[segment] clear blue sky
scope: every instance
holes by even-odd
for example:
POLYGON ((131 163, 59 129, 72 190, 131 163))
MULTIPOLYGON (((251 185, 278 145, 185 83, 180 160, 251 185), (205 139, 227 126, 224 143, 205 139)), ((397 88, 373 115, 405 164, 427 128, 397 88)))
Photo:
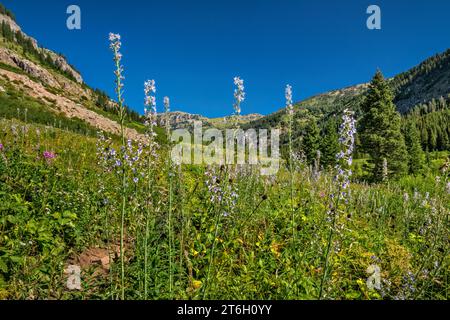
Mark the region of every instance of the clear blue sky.
POLYGON ((158 89, 158 106, 161 111, 163 96, 171 96, 173 109, 214 117, 232 114, 233 92, 233 77, 239 75, 246 81, 247 99, 242 107, 244 114, 253 113, 269 114, 284 106, 284 86, 288 83, 294 87, 294 97, 296 101, 330 90, 369 81, 378 66, 388 77, 404 71, 432 55, 450 48, 450 0, 316 0, 312 1, 292 0, 147 0, 110 1, 104 0, 39 0, 0 0, 6 6, 14 12, 24 31, 38 39, 42 45, 64 54, 80 71, 88 84, 106 91, 113 96, 113 64, 107 38, 109 31, 122 34, 125 74, 125 98, 128 105, 142 113, 143 107, 143 82, 147 79, 156 79, 158 89), (82 12, 82 31, 69 31, 66 27, 66 7, 71 4, 80 5, 82 12), (382 31, 371 31, 366 28, 366 8, 372 4, 380 5, 382 12, 382 31))

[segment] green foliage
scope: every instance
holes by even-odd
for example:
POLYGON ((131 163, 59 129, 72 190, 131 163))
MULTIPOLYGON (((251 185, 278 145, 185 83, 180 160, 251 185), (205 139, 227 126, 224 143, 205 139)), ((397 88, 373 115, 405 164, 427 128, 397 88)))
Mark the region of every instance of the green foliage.
POLYGON ((438 151, 450 150, 450 102, 446 101, 442 96, 439 101, 433 100, 429 103, 420 105, 411 110, 411 112, 406 115, 404 119, 404 123, 414 122, 418 129, 423 150, 438 151))
POLYGON ((317 157, 317 152, 320 151, 320 141, 321 139, 320 134, 320 130, 315 120, 311 120, 308 124, 306 128, 302 146, 308 161, 311 165, 317 157))
POLYGON ((419 132, 416 125, 413 121, 409 121, 405 129, 405 141, 409 157, 409 173, 416 174, 420 173, 423 168, 425 159, 421 144, 419 132))
MULTIPOLYGON (((48 106, 48 102, 55 103, 51 101, 41 101, 33 98, 21 91, 18 91, 13 83, 6 83, 2 84, 7 92, 0 92, 0 102, 2 106, 0 110, 0 118, 13 119, 19 119, 29 123, 41 124, 90 136, 96 136, 98 129, 89 124, 81 119, 75 118, 67 118, 64 114, 57 111, 57 105, 48 106)), ((145 129, 142 123, 141 116, 135 112, 128 109, 127 118, 125 122, 126 127, 134 129, 140 133, 145 133, 145 129)), ((114 121, 118 121, 118 117, 115 109, 109 109, 105 111, 98 106, 90 108, 95 112, 108 118, 114 121)), ((20 74, 26 75, 32 80, 36 82, 40 82, 40 80, 32 77, 20 69, 0 62, 0 68, 20 74)), ((165 132, 162 128, 156 128, 157 140, 161 142, 166 141, 165 132)), ((85 106, 89 108, 89 101, 87 101, 85 106)), ((104 93, 105 101, 109 98, 104 93)), ((45 87, 52 92, 50 87, 45 87)), ((55 94, 60 94, 60 92, 55 92, 55 94)))
MULTIPOLYGON (((448 240, 450 200, 448 174, 439 171, 449 153, 445 149, 448 145, 448 110, 437 110, 436 101, 425 114, 421 111, 407 116, 402 121, 393 104, 395 81, 387 82, 378 72, 368 91, 365 86, 358 86, 315 97, 297 105, 294 120, 294 148, 300 140, 311 164, 316 158, 317 149, 323 150, 322 161, 329 169, 324 172, 312 171, 296 159, 292 171, 283 166, 275 177, 260 176, 258 167, 233 167, 175 166, 169 159, 170 150, 161 128, 156 128, 161 146, 158 151, 120 139, 92 139, 89 135, 97 131, 78 119, 67 119, 44 104, 16 91, 11 83, 2 84, 7 90, 0 94, 0 118, 0 130, 0 299, 239 299, 315 299, 322 296, 328 299, 446 299, 450 290, 448 282, 449 261, 448 240), (380 180, 380 160, 387 159, 390 173, 400 178, 384 184, 352 183, 345 195, 346 201, 338 202, 330 225, 330 209, 343 194, 334 177, 333 163, 338 149, 337 123, 332 116, 348 107, 363 115, 360 142, 371 157, 362 154, 351 169, 357 174, 356 180, 365 178, 364 163, 374 166, 376 180, 380 180), (100 262, 82 264, 82 291, 68 291, 64 269, 70 264, 81 263, 81 256, 93 248, 105 250, 107 254, 100 262), (381 269, 382 286, 375 290, 367 286, 367 270, 375 264, 381 269), (419 138, 428 150, 443 150, 439 152, 427 152, 427 167, 422 170, 418 165, 421 157, 419 138), (410 172, 423 174, 402 176, 409 161, 410 172), (55 157, 45 157, 44 152, 53 152, 55 157), (406 144, 401 129, 403 124, 406 144)), ((22 54, 60 72, 50 56, 35 48, 29 39, 2 26, 2 37, 22 47, 22 54)), ((440 59, 422 68, 400 85, 405 88, 421 79, 433 80, 430 85, 439 84, 443 75, 437 76, 436 66, 448 67, 440 59)), ((86 101, 87 107, 116 121, 118 117, 105 92, 94 90, 94 101, 86 101)), ((283 111, 246 125, 252 127, 281 127, 285 117, 283 111)), ((141 132, 145 130, 138 114, 126 108, 122 123, 141 132)), ((400 95, 408 90, 399 88, 395 95, 410 104, 416 97, 400 95)))
POLYGON ((399 111, 406 114, 410 109, 419 104, 424 102, 429 102, 433 99, 437 99, 441 96, 446 96, 449 94, 448 79, 450 75, 450 48, 448 50, 427 59, 417 66, 395 77, 391 82, 391 87, 395 93, 395 97, 394 101, 399 111))
MULTIPOLYGON (((222 204, 211 201, 211 192, 205 184, 205 168, 200 166, 167 167, 166 150, 162 149, 157 160, 150 167, 153 177, 149 186, 145 180, 131 182, 131 171, 127 173, 125 227, 125 293, 127 299, 202 299, 207 284, 207 299, 316 299, 323 272, 322 257, 330 227, 327 221, 331 195, 337 191, 330 174, 323 172, 320 178, 314 178, 307 169, 292 173, 283 167, 273 181, 255 171, 234 175, 232 170, 216 168, 221 190, 235 190, 238 194, 234 208, 228 200, 222 204), (168 221, 168 200, 172 196, 170 237, 168 221), (294 182, 294 198, 288 188, 291 177, 294 182), (144 269, 147 270, 147 294, 144 289, 144 269), (296 238, 292 236, 292 226, 296 228, 296 238), (292 221, 292 202, 296 213, 292 221), (172 278, 173 290, 168 290, 172 278)), ((112 250, 111 269, 105 274, 99 271, 99 265, 93 264, 82 269, 82 291, 68 291, 63 270, 89 248, 109 248, 118 244, 122 193, 117 173, 99 165, 96 139, 56 129, 5 120, 0 120, 0 142, 4 146, 0 154, 0 290, 3 299, 115 299, 119 296, 120 265, 112 250), (43 151, 54 151, 57 159, 48 161, 43 158, 43 151)), ((450 203, 444 175, 439 182, 434 178, 448 153, 434 154, 430 155, 430 174, 415 177, 409 176, 388 184, 378 185, 352 184, 350 202, 340 207, 339 222, 346 225, 334 240, 340 250, 333 250, 330 278, 325 290, 325 299, 445 299, 449 287, 445 280, 448 276, 448 219, 444 219, 450 203), (366 284, 368 267, 376 263, 382 270, 382 290, 370 290, 366 284), (415 275, 414 291, 410 290, 405 279, 411 273, 415 275)), ((117 148, 118 144, 112 141, 107 148, 117 148)))
POLYGON ((62 129, 87 135, 95 136, 97 131, 98 130, 80 119, 74 118, 68 118, 64 115, 51 110, 40 102, 10 88, 8 93, 0 93, 0 118, 13 119, 18 119, 29 122, 55 127, 62 129))
POLYGON ((323 130, 321 141, 321 155, 322 163, 325 168, 333 168, 336 164, 336 156, 339 152, 340 148, 338 141, 339 138, 338 133, 338 125, 335 118, 331 118, 327 123, 325 130, 323 130))
POLYGON ((4 21, 2 21, 1 34, 5 39, 5 40, 10 41, 10 42, 14 40, 14 33, 11 28, 9 24, 4 21))
MULTIPOLYGON (((443 105, 447 108, 450 97, 448 82, 450 75, 450 49, 443 53, 435 55, 424 61, 419 65, 387 81, 387 83, 392 91, 393 100, 398 111, 407 118, 412 117, 421 118, 415 120, 420 131, 423 149, 432 151, 439 150, 449 150, 450 135, 448 115, 447 111, 442 112, 443 105)), ((340 113, 346 108, 353 110, 359 119, 361 115, 361 108, 368 90, 368 85, 360 85, 333 91, 309 98, 295 105, 295 113, 296 123, 294 135, 294 140, 300 140, 304 133, 302 124, 307 123, 311 118, 315 118, 320 127, 329 117, 340 113)), ((284 121, 283 116, 285 111, 281 110, 245 125, 245 128, 262 128, 266 129, 280 127, 284 121)), ((288 139, 284 138, 281 143, 286 144, 288 139)))
MULTIPOLYGON (((96 97, 95 105, 99 108, 106 112, 112 113, 116 113, 116 111, 112 102, 111 98, 103 91, 99 89, 94 89, 94 93, 96 97)), ((127 117, 130 121, 138 122, 142 122, 142 116, 137 112, 133 110, 127 106, 124 106, 127 117)))
POLYGON ((392 101, 393 97, 392 91, 380 71, 378 70, 371 83, 365 100, 362 106, 363 115, 360 124, 360 137, 362 149, 371 156, 370 162, 373 163, 373 167, 372 176, 375 181, 383 181, 384 172, 384 163, 386 158, 388 167, 388 175, 396 177, 403 175, 407 170, 407 156, 404 138, 401 132, 401 117, 392 101))

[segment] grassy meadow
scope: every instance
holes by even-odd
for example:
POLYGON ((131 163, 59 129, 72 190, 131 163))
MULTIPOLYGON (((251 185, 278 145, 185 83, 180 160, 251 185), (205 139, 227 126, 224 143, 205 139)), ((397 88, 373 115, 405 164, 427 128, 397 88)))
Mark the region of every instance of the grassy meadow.
POLYGON ((332 173, 315 169, 301 161, 294 161, 292 172, 286 165, 273 177, 260 176, 258 168, 229 166, 213 167, 174 165, 169 161, 167 144, 154 153, 134 142, 122 145, 119 138, 95 137, 14 119, 1 119, 0 125, 0 299, 339 299, 447 299, 449 291, 449 223, 450 197, 447 177, 439 171, 448 153, 431 153, 427 172, 379 184, 351 183, 346 201, 334 201, 339 188, 332 173), (67 266, 82 265, 80 290, 68 290, 67 266), (106 260, 85 259, 94 250, 107 252, 106 260), (370 286, 370 278, 379 273, 380 283, 370 286), (330 223, 330 207, 334 212, 334 224, 330 223), (115 157, 116 150, 122 150, 123 157, 115 157))

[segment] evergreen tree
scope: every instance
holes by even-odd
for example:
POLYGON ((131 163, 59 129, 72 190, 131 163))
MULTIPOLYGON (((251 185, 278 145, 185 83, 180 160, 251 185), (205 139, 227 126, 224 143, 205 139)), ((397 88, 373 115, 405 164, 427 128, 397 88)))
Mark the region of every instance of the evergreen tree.
POLYGON ((324 167, 334 167, 336 163, 336 156, 339 152, 338 132, 337 130, 338 128, 336 120, 334 119, 329 120, 324 131, 324 133, 321 145, 322 163, 324 167))
POLYGON ((430 150, 436 150, 437 148, 437 133, 436 129, 435 124, 432 124, 431 128, 430 128, 428 137, 429 137, 428 145, 430 146, 430 150))
POLYGON ((10 25, 4 21, 2 23, 2 34, 4 38, 8 41, 13 41, 14 39, 14 34, 12 30, 11 29, 10 25))
POLYGON ((449 151, 450 149, 450 139, 449 137, 450 131, 446 132, 443 133, 442 140, 442 149, 440 150, 445 150, 449 151))
POLYGON ((0 3, 0 14, 2 14, 8 16, 14 21, 15 21, 15 17, 13 13, 9 10, 4 7, 4 5, 0 3))
POLYGON ((404 138, 401 132, 401 116, 396 110, 393 100, 393 94, 389 85, 380 71, 378 70, 373 79, 369 87, 368 93, 361 107, 363 114, 360 124, 361 140, 362 148, 371 157, 370 161, 373 165, 372 177, 374 181, 383 181, 383 171, 387 171, 382 164, 387 162, 388 172, 388 176, 392 176, 396 177, 407 172, 407 156, 404 138))
POLYGON ((409 172, 412 174, 417 174, 423 169, 424 163, 424 153, 421 146, 421 142, 419 132, 416 125, 413 121, 408 121, 405 131, 405 141, 407 149, 409 156, 409 172))
POLYGON ((316 159, 317 153, 317 152, 320 148, 320 130, 315 120, 311 120, 307 126, 303 142, 303 148, 309 164, 313 164, 315 159, 316 159))
POLYGON ((51 54, 46 54, 44 60, 44 64, 45 64, 50 66, 54 64, 54 62, 50 55, 51 54))
POLYGON ((428 135, 428 131, 426 128, 421 130, 421 137, 422 145, 423 149, 429 150, 428 140, 429 142, 428 135))

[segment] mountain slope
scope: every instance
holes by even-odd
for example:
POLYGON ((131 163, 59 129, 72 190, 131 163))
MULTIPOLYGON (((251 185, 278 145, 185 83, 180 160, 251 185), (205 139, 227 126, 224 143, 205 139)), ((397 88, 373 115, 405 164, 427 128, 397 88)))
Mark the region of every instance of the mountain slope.
MULTIPOLYGON (((36 40, 24 33, 15 20, 14 15, 3 8, 0 12, 0 96, 5 103, 14 100, 18 108, 25 110, 24 102, 16 97, 25 97, 34 104, 42 106, 41 113, 48 112, 53 116, 48 116, 47 123, 53 123, 55 118, 82 122, 93 130, 103 130, 115 134, 119 133, 118 119, 113 111, 115 104, 104 93, 92 89, 85 84, 81 75, 63 56, 45 48, 41 48, 36 40)), ((428 59, 419 65, 391 79, 390 83, 395 93, 395 102, 400 112, 407 113, 419 105, 428 103, 434 99, 450 100, 450 49, 445 52, 428 59)), ((308 119, 325 120, 330 116, 339 113, 345 108, 351 108, 357 111, 367 89, 367 83, 332 91, 312 97, 295 105, 296 131, 301 131, 308 119)), ((231 126, 229 118, 210 119, 203 116, 180 112, 171 112, 169 122, 173 129, 191 126, 193 120, 201 120, 206 128, 212 126, 223 129, 231 126)), ((236 121, 244 128, 259 128, 282 127, 286 112, 282 109, 268 116, 254 115, 240 116, 236 121)), ((143 130, 138 113, 129 112, 130 118, 137 121, 128 121, 127 136, 133 139, 141 139, 143 130)), ((16 111, 0 108, 0 116, 9 117, 16 111)), ((165 115, 159 115, 159 122, 163 124, 165 115)))
MULTIPOLYGON (((23 32, 12 16, 0 12, 0 100, 3 106, 0 110, 0 117, 16 117, 28 113, 28 120, 35 120, 47 125, 51 125, 58 122, 66 124, 68 128, 85 128, 79 133, 86 133, 86 127, 91 133, 100 130, 117 135, 121 132, 116 114, 110 111, 114 108, 114 103, 102 93, 92 89, 84 83, 81 74, 67 62, 64 57, 48 49, 40 47, 37 41, 23 32), (31 112, 41 113, 41 115, 32 115, 31 112), (98 104, 102 98, 102 105, 98 104)), ((143 138, 141 124, 128 121, 126 131, 127 138, 137 140, 143 138)))
POLYGON ((4 38, 11 37, 8 35, 14 36, 18 43, 24 42, 22 43, 28 42, 31 48, 35 50, 39 54, 45 55, 48 60, 52 62, 57 69, 68 74, 79 83, 83 83, 83 80, 79 72, 75 70, 75 68, 70 65, 63 56, 57 54, 52 51, 45 48, 40 48, 37 41, 23 32, 20 27, 13 18, 5 14, 0 14, 0 23, 2 26, 2 33, 4 38))
MULTIPOLYGON (((419 65, 389 80, 395 94, 394 101, 397 107, 398 111, 404 114, 412 110, 420 104, 428 103, 434 99, 438 101, 441 97, 445 100, 450 100, 450 48, 445 52, 434 56, 426 60, 419 65)), ((338 90, 332 91, 309 98, 296 104, 295 107, 297 123, 301 128, 301 123, 312 117, 319 120, 340 112, 345 108, 350 108, 357 111, 360 104, 363 100, 369 83, 365 83, 338 90)), ((280 127, 283 123, 285 115, 284 108, 278 111, 255 121, 250 122, 243 127, 247 128, 257 128, 280 127)))
POLYGON ((395 102, 399 111, 405 113, 409 111, 417 105, 429 102, 433 99, 438 99, 441 97, 448 99, 450 94, 450 49, 445 52, 434 56, 426 60, 419 65, 406 72, 399 75, 393 79, 393 83, 396 93, 395 102))
POLYGON ((192 114, 184 112, 178 111, 174 111, 167 114, 158 114, 158 123, 163 127, 165 123, 165 119, 169 118, 169 124, 171 129, 192 128, 194 121, 201 121, 204 128, 210 127, 214 127, 220 129, 224 129, 231 128, 236 121, 240 125, 244 125, 250 122, 259 120, 265 116, 257 114, 242 115, 238 116, 215 118, 208 118, 204 116, 196 114, 192 114))

